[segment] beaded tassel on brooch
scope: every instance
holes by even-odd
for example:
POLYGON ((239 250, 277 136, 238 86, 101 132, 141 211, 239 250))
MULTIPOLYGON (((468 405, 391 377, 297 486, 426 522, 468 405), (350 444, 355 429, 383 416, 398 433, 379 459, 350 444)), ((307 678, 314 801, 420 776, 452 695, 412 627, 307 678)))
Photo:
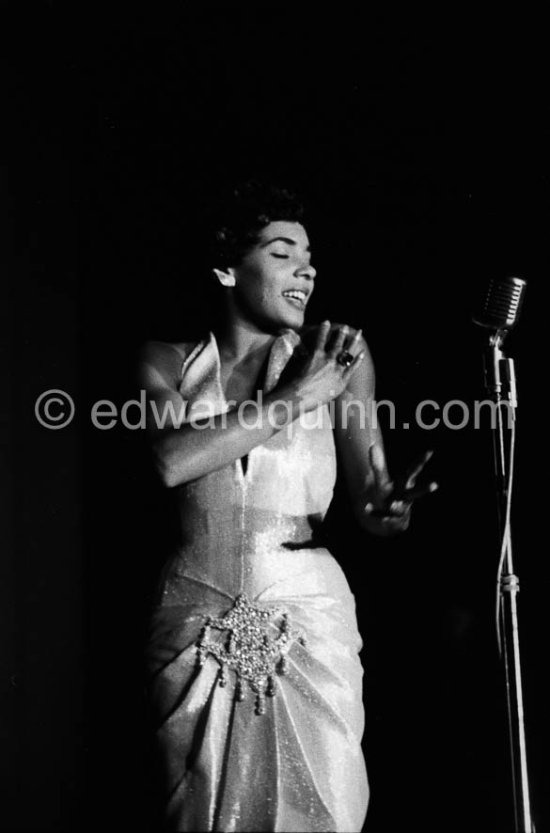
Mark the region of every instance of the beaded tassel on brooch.
POLYGON ((221 618, 207 617, 197 644, 197 662, 201 667, 209 654, 215 657, 220 666, 218 678, 219 686, 224 687, 227 683, 227 668, 233 669, 236 674, 235 698, 239 701, 245 700, 245 681, 256 695, 255 713, 261 716, 265 711, 265 696, 275 696, 276 690, 275 674, 286 674, 286 654, 294 640, 305 646, 305 638, 293 630, 286 613, 280 609, 261 607, 250 602, 246 595, 242 594, 237 598, 234 607, 221 618), (213 631, 226 632, 223 639, 212 639, 213 631), (273 624, 280 630, 273 636, 273 624), (277 617, 281 619, 279 623, 272 621, 277 617))

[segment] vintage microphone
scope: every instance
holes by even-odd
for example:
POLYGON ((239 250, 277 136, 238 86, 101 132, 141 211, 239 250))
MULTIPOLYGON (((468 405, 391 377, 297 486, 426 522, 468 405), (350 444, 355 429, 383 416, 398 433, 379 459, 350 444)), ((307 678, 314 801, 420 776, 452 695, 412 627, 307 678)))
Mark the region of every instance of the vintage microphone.
POLYGON ((517 277, 510 277, 500 280, 491 279, 487 291, 478 310, 473 314, 473 321, 486 329, 498 331, 505 331, 511 329, 518 321, 524 298, 526 283, 524 279, 517 277))
POLYGON ((517 596, 520 581, 514 571, 510 519, 514 465, 517 394, 514 361, 503 354, 502 347, 505 337, 518 321, 525 294, 526 281, 518 277, 509 277, 502 280, 492 280, 482 301, 472 320, 486 331, 489 340, 484 353, 485 382, 486 390, 496 406, 496 425, 492 423, 495 473, 496 477, 501 548, 497 577, 497 632, 501 656, 504 662, 513 788, 513 797, 516 833, 536 833, 531 814, 526 749, 517 606, 517 596), (509 436, 509 451, 506 455, 505 436, 509 436), (504 422, 505 413, 508 419, 506 429, 504 422))
POLYGON ((496 402, 500 399, 503 392, 507 394, 514 416, 517 403, 513 359, 506 359, 500 349, 508 331, 514 327, 518 321, 524 298, 526 281, 517 277, 510 277, 503 280, 491 280, 486 293, 479 308, 473 315, 473 321, 489 332, 489 350, 485 355, 485 380, 486 388, 496 402), (504 376, 505 391, 502 390, 503 380, 504 376))

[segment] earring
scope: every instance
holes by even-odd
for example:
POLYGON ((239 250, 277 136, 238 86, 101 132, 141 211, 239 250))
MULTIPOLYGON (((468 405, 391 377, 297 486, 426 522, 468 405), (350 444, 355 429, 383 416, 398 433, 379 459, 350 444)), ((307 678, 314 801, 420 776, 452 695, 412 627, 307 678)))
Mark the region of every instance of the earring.
POLYGON ((214 267, 213 271, 219 281, 223 286, 228 287, 234 287, 236 283, 234 275, 228 272, 224 272, 214 267))

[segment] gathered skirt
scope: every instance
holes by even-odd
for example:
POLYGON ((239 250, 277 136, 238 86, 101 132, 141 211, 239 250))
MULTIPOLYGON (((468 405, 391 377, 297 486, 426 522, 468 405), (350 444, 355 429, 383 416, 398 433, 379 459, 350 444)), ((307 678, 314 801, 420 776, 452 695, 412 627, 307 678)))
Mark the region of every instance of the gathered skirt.
POLYGON ((186 575, 184 565, 153 614, 147 649, 150 697, 163 780, 166 829, 174 831, 361 831, 366 816, 368 787, 361 742, 364 725, 362 694, 363 671, 358 654, 362 646, 356 623, 355 601, 341 568, 328 552, 322 556, 318 551, 293 553, 293 569, 252 597, 243 593, 234 598, 217 588, 212 580, 186 575))

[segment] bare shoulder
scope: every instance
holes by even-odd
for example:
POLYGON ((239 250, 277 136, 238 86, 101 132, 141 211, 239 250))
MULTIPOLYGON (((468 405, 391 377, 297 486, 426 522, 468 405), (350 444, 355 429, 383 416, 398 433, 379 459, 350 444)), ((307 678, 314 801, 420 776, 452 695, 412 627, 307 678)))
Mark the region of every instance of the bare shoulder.
POLYGON ((157 371, 163 378, 176 383, 180 380, 182 366, 185 360, 196 346, 196 342, 180 342, 174 343, 155 340, 149 340, 140 347, 137 358, 138 372, 141 377, 151 371, 157 371))

